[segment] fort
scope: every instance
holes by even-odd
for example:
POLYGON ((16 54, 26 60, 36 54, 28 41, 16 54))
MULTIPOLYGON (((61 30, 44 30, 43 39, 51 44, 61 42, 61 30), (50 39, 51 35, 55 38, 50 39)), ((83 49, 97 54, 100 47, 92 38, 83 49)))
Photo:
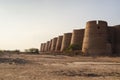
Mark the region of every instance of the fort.
POLYGON ((111 26, 110 27, 106 21, 98 20, 99 21, 95 20, 96 21, 88 21, 86 24, 86 25, 85 29, 74 29, 72 33, 64 33, 64 35, 63 36, 59 36, 56 38, 52 39, 52 41, 48 41, 47 43, 41 43, 40 51, 43 52, 49 51, 50 53, 50 51, 54 52, 58 51, 59 52, 63 52, 68 49, 71 45, 75 46, 78 45, 78 50, 82 51, 82 54, 93 55, 113 55, 120 54, 120 36, 119 38, 120 32, 120 25, 111 26))

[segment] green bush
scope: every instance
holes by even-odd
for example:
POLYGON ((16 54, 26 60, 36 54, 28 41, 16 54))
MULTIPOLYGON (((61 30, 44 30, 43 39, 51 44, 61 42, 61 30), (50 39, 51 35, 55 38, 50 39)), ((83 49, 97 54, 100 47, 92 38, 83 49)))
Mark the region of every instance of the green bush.
POLYGON ((31 48, 29 49, 25 49, 25 52, 30 53, 34 53, 38 54, 39 52, 40 51, 36 48, 31 48))
POLYGON ((74 44, 72 45, 70 45, 67 50, 72 51, 79 50, 80 49, 80 45, 74 44))

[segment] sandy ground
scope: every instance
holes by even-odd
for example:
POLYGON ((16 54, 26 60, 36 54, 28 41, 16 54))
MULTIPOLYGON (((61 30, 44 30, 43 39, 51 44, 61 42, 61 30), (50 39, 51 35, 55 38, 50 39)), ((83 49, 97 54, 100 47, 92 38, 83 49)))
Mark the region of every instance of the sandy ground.
POLYGON ((20 54, 3 54, 5 55, 0 55, 0 80, 120 80, 120 57, 111 57, 113 58, 107 57, 83 57, 79 56, 75 57, 65 56, 59 55, 55 56, 51 55, 38 55, 20 54))

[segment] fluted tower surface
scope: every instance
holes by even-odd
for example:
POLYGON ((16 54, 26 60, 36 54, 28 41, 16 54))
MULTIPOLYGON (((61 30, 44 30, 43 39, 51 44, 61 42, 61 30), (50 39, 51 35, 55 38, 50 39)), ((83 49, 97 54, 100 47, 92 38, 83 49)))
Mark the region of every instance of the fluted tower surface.
POLYGON ((104 54, 105 54, 109 52, 108 50, 110 49, 108 49, 110 45, 107 43, 109 43, 108 40, 108 26, 106 21, 97 21, 99 22, 95 21, 91 21, 87 22, 87 23, 85 31, 83 43, 82 51, 83 53, 94 54, 98 54, 96 55, 101 54, 99 55, 104 54))
POLYGON ((45 43, 44 52, 47 52, 47 42, 45 43))
POLYGON ((64 34, 62 42, 61 51, 63 51, 67 49, 70 45, 72 34, 73 33, 64 33, 64 34))
POLYGON ((62 43, 63 37, 64 36, 59 36, 57 40, 56 47, 55 51, 60 51, 62 43))
POLYGON ((116 25, 118 26, 115 26, 115 53, 120 54, 120 25, 116 25))
POLYGON ((47 41, 45 44, 44 50, 46 53, 47 49, 47 41))
POLYGON ((45 50, 47 53, 49 45, 49 41, 47 41, 45 46, 45 50))
POLYGON ((51 50, 52 38, 49 42, 48 47, 48 51, 50 51, 51 50))
POLYGON ((51 50, 51 51, 55 51, 57 40, 59 38, 56 37, 52 39, 51 50))
POLYGON ((47 51, 45 49, 46 43, 43 43, 43 52, 47 51))
POLYGON ((108 26, 108 41, 111 45, 111 54, 114 53, 115 53, 115 27, 113 26, 108 26))
POLYGON ((84 30, 86 29, 77 29, 73 30, 71 41, 71 45, 78 45, 79 46, 79 50, 82 50, 82 46, 84 34, 84 30))
POLYGON ((41 43, 40 50, 40 52, 43 52, 43 43, 41 43))

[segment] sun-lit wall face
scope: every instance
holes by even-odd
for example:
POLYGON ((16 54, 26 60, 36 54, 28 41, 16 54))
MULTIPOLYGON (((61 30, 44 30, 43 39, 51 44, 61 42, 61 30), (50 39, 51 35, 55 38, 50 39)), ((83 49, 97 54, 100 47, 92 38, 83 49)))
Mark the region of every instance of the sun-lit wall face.
POLYGON ((85 28, 85 23, 90 20, 94 20, 101 19, 107 21, 108 21, 109 25, 114 25, 119 24, 120 18, 120 4, 119 6, 120 1, 118 0, 0 0, 0 49, 19 49, 23 50, 27 48, 35 47, 39 48, 40 43, 41 43, 45 42, 54 37, 56 37, 59 35, 63 35, 63 33, 70 32, 72 32, 73 29, 78 29, 85 28))

